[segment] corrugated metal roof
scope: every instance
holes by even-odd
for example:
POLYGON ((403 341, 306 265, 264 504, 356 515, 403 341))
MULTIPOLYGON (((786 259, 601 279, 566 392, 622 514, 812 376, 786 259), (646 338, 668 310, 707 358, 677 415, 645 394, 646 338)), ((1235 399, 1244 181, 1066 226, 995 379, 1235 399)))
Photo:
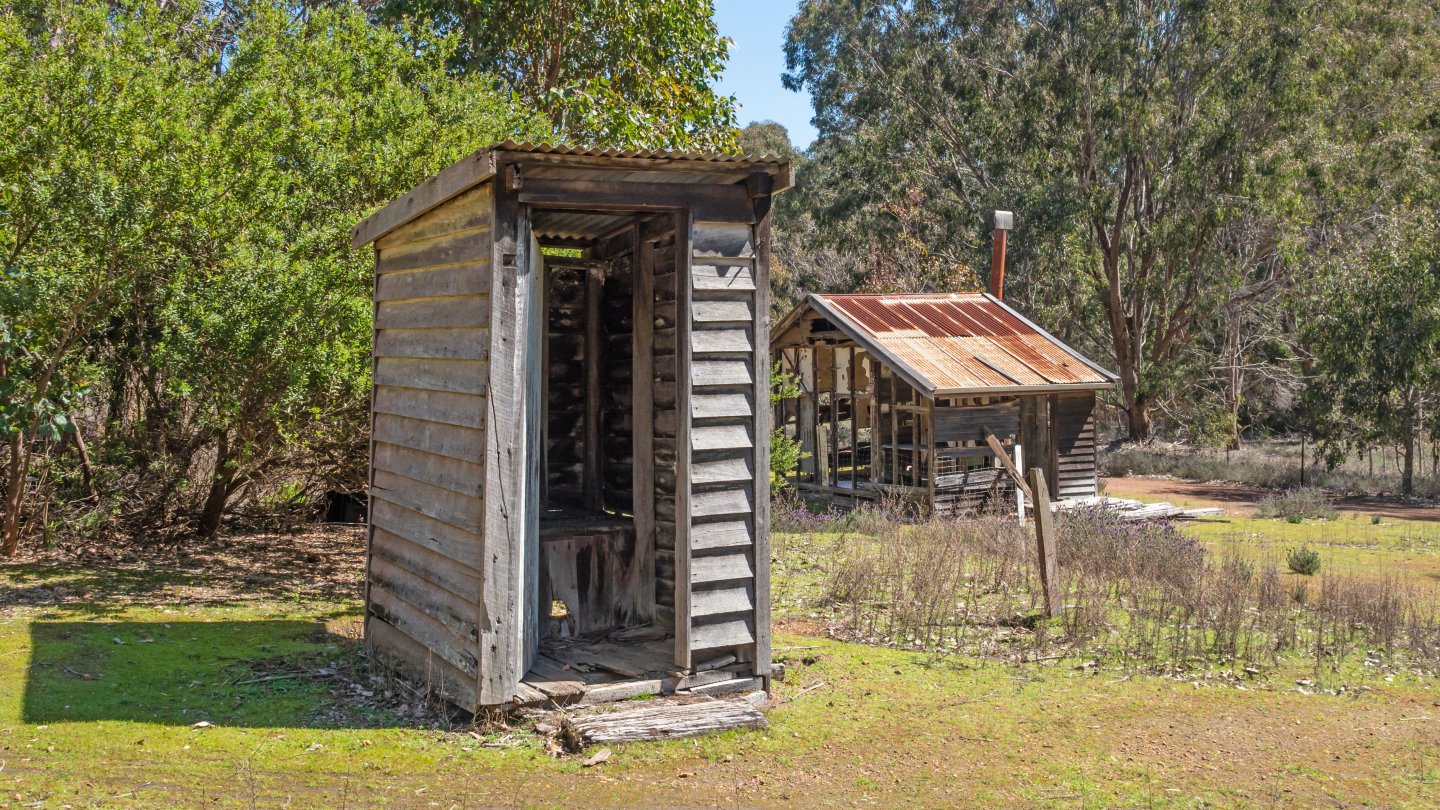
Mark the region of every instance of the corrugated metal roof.
POLYGON ((692 151, 627 149, 565 146, 524 142, 504 141, 484 146, 481 151, 498 151, 580 156, 587 157, 606 157, 695 161, 711 163, 766 164, 779 165, 790 162, 787 158, 775 156, 744 153, 719 153, 692 151))
POLYGON ((743 181, 751 171, 763 170, 773 178, 771 193, 778 193, 794 185, 793 171, 788 159, 774 156, 667 150, 644 150, 562 146, 505 141, 487 145, 444 169, 356 225, 351 231, 352 248, 370 243, 495 175, 498 161, 507 154, 515 163, 536 164, 529 176, 544 177, 568 176, 596 180, 630 180, 656 182, 731 184, 743 181))
POLYGON ((954 293, 950 294, 844 295, 810 295, 810 304, 850 336, 928 395, 996 392, 1034 389, 1055 390, 1108 388, 1117 377, 1086 358, 1003 303, 985 293, 954 293))

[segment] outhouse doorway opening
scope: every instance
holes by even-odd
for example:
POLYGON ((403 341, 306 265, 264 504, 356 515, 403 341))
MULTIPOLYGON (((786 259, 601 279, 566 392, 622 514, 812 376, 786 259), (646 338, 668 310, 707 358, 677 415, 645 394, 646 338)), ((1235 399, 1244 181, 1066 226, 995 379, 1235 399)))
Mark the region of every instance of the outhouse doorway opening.
POLYGON ((677 300, 676 276, 681 213, 536 208, 530 214, 532 233, 539 248, 541 388, 538 412, 540 443, 538 554, 538 655, 523 683, 544 689, 566 679, 594 686, 667 675, 675 670, 674 543, 676 394, 676 322, 683 304, 677 300))

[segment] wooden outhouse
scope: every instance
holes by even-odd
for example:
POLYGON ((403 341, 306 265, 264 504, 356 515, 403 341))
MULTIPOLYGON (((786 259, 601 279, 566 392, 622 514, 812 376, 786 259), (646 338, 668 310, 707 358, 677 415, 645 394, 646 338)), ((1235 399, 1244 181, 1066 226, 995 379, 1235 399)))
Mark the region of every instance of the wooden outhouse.
POLYGON ((1097 391, 1112 387, 1117 376, 1087 359, 1001 301, 993 293, 870 295, 811 295, 776 327, 772 343, 773 359, 798 380, 800 395, 775 405, 775 420, 808 454, 789 482, 811 496, 847 505, 884 498, 920 506, 922 512, 950 515, 1016 501, 1014 482, 997 455, 1003 452, 1017 470, 1042 469, 1050 492, 1060 499, 1093 496, 1097 492, 1094 417, 1097 391))
POLYGON ((785 160, 729 155, 576 149, 505 143, 479 149, 354 227, 353 245, 375 244, 374 372, 366 638, 453 702, 470 709, 667 691, 760 688, 769 674, 767 316, 770 197, 793 183, 785 160))

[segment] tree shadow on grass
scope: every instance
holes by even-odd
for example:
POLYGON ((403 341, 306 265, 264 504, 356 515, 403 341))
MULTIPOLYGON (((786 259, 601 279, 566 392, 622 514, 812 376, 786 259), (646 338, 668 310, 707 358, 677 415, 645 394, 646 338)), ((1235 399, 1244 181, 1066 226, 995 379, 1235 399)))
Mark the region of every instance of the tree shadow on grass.
POLYGON ((31 655, 23 692, 22 719, 29 723, 128 721, 188 726, 198 723, 256 728, 367 727, 414 724, 399 721, 384 699, 390 687, 384 678, 366 669, 358 640, 329 632, 322 616, 317 620, 118 622, 35 621, 30 628, 31 655))

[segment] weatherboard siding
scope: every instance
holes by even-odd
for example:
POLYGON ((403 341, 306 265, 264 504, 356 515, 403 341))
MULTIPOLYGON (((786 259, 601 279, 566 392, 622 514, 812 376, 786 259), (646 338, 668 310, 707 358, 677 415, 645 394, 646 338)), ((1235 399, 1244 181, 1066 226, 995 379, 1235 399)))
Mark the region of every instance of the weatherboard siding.
POLYGON ((493 199, 489 183, 461 195, 377 241, 372 397, 371 505, 366 634, 370 644, 464 705, 475 705, 480 664, 478 618, 483 585, 484 459, 490 344, 493 199))
POLYGON ((690 459, 685 496, 687 528, 683 557, 690 591, 683 613, 686 618, 685 641, 693 664, 730 651, 747 662, 757 660, 758 594, 764 589, 757 579, 756 554, 765 525, 762 501, 768 502, 768 472, 760 455, 763 446, 768 345, 764 316, 766 307, 760 287, 764 282, 754 226, 743 223, 694 222, 690 231, 689 308, 685 342, 690 350, 687 436, 690 459))

